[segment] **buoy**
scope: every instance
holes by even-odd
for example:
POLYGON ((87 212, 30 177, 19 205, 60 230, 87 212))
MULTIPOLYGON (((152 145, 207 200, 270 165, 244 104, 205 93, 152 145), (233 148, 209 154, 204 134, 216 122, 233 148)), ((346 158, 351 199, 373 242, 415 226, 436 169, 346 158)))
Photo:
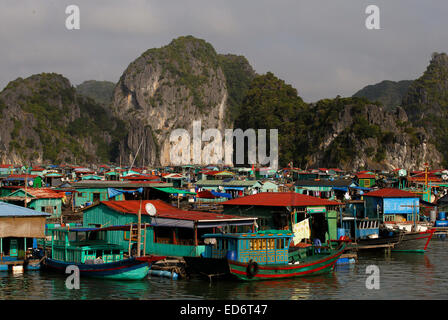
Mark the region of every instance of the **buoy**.
POLYGON ((178 278, 178 274, 175 272, 168 271, 162 270, 149 270, 149 275, 154 276, 170 278, 174 280, 177 280, 178 278))

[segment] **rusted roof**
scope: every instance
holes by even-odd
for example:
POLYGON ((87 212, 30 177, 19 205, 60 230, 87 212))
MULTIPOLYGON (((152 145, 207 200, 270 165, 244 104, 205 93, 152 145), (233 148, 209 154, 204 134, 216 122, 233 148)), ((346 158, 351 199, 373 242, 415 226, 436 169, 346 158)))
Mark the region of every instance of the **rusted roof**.
POLYGON ((384 188, 382 189, 381 189, 364 194, 364 196, 368 196, 384 198, 414 198, 419 197, 413 193, 393 188, 384 188))
POLYGON ((331 206, 340 205, 341 203, 337 202, 306 195, 301 194, 294 192, 265 192, 238 198, 222 202, 223 205, 238 205, 261 206, 299 207, 314 206, 331 206))
MULTIPOLYGON (((150 202, 156 209, 156 217, 165 218, 184 220, 200 221, 205 220, 220 220, 249 219, 246 217, 242 217, 231 215, 226 215, 214 213, 182 210, 160 200, 144 200, 141 204, 141 215, 148 215, 145 209, 145 205, 150 202)), ((119 212, 131 214, 138 214, 140 207, 140 200, 127 200, 125 201, 102 201, 101 203, 114 210, 119 212)))

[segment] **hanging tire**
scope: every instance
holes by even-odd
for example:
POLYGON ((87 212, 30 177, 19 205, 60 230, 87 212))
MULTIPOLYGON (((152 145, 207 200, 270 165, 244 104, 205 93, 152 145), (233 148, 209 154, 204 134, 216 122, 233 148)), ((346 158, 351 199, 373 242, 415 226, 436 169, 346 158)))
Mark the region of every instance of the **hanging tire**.
POLYGON ((249 279, 253 278, 258 272, 258 263, 255 262, 251 259, 248 265, 246 270, 246 274, 249 279))

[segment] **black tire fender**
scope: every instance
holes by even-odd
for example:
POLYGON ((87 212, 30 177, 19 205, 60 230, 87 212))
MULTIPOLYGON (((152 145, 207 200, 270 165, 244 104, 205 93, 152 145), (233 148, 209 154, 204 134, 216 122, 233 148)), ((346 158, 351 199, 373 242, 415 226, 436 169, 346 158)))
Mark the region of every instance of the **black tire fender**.
POLYGON ((252 259, 251 259, 246 269, 246 274, 249 279, 253 278, 258 272, 258 263, 253 261, 252 259))

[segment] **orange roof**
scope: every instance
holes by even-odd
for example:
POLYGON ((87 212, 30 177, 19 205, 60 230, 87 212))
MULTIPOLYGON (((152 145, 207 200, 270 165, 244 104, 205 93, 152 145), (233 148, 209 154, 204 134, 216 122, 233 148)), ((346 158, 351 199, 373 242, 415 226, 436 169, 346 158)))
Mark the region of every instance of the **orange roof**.
MULTIPOLYGON (((241 219, 242 217, 230 215, 225 215, 207 212, 191 211, 182 210, 171 205, 161 200, 143 200, 141 206, 141 215, 148 215, 145 209, 145 205, 150 202, 156 209, 157 217, 166 218, 197 221, 202 220, 218 220, 241 219)), ((101 201, 101 203, 116 211, 132 214, 138 214, 140 207, 140 200, 127 200, 125 201, 101 201)))
POLYGON ((310 206, 331 206, 342 204, 338 202, 301 194, 294 192, 265 192, 238 198, 222 202, 223 205, 239 205, 262 206, 276 206, 285 207, 289 206, 293 207, 310 206))
POLYGON ((385 198, 412 198, 419 197, 412 193, 410 192, 392 188, 383 188, 385 189, 381 189, 364 194, 364 196, 369 196, 385 198))
MULTIPOLYGON (((63 198, 64 196, 64 192, 59 192, 52 189, 46 188, 27 188, 26 191, 27 193, 32 195, 33 197, 41 199, 44 198, 55 198, 53 199, 59 198, 63 198)), ((22 186, 22 190, 24 190, 25 192, 25 190, 22 186)))
POLYGON ((374 179, 376 178, 375 175, 367 174, 357 174, 356 177, 357 175, 358 179, 374 179))

